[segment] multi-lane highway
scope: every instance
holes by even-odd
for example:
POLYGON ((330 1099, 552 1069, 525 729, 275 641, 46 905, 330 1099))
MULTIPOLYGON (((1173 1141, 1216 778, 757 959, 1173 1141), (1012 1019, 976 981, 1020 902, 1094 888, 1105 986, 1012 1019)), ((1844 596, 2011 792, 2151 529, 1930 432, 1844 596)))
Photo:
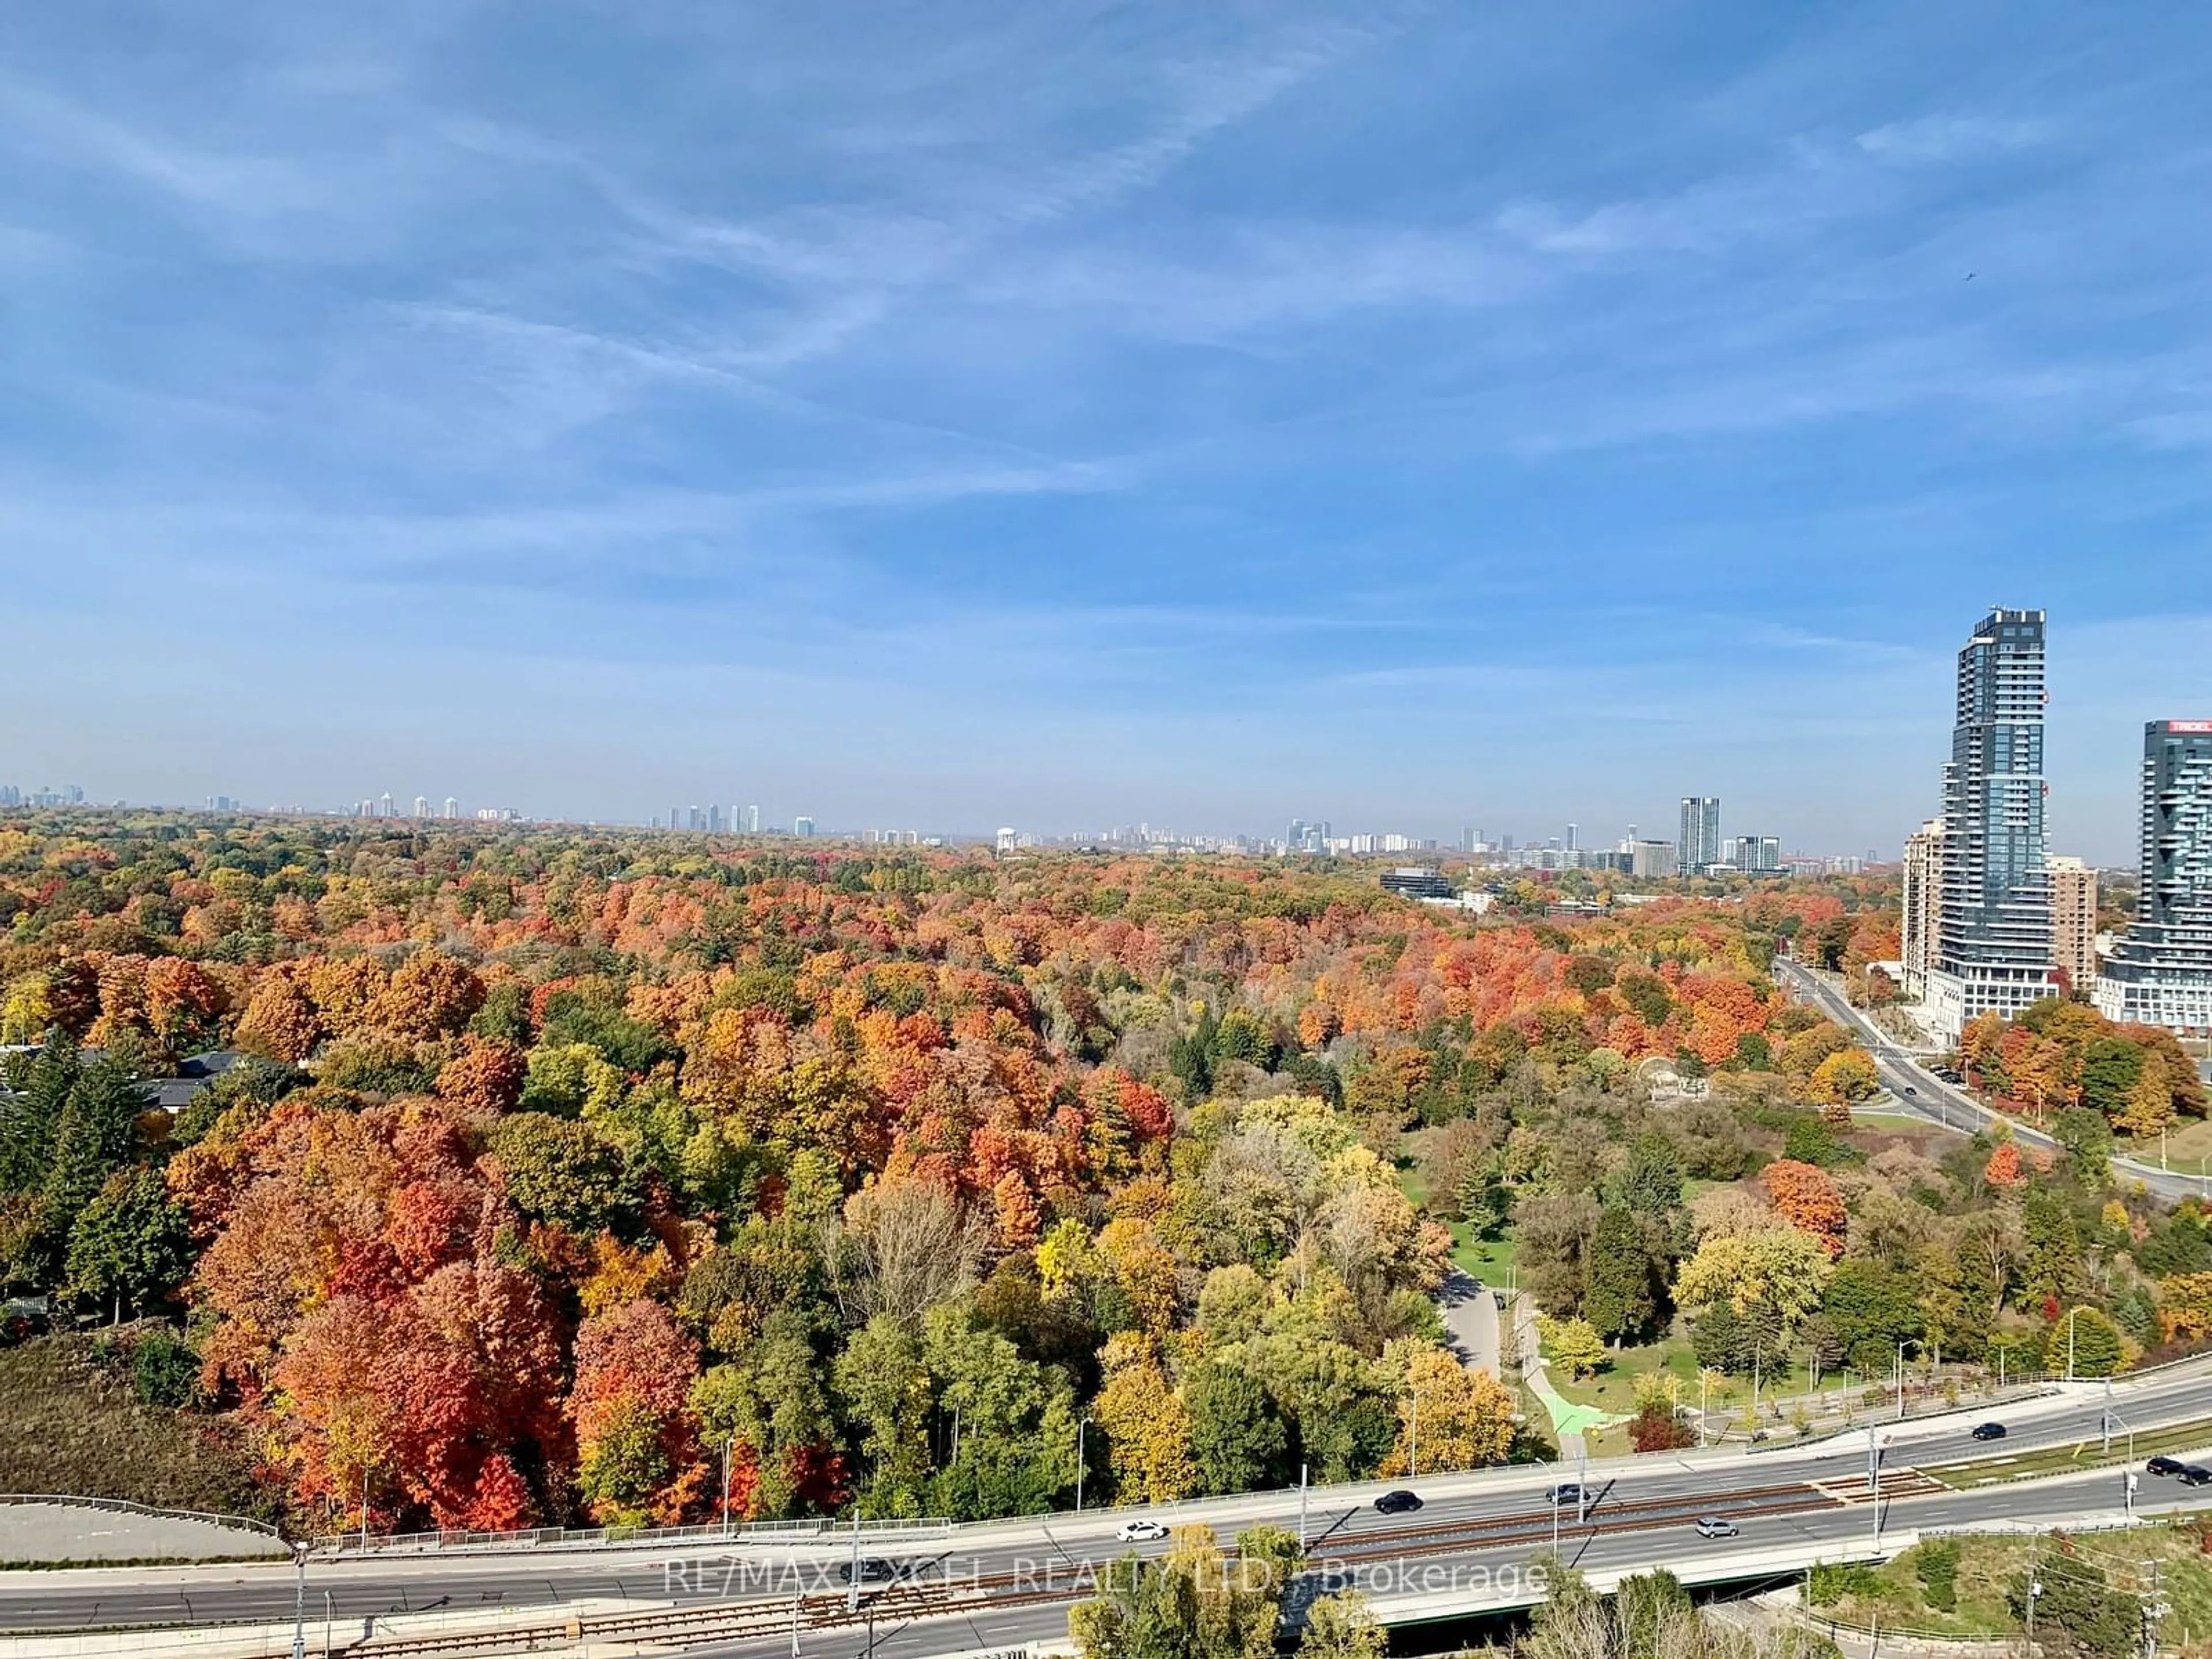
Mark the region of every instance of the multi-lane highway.
MULTIPOLYGON (((2033 1127, 1992 1110, 1966 1092, 1938 1079, 1912 1054, 1877 1027, 1822 976, 1788 957, 1778 958, 1775 966, 1784 983, 1802 999, 1810 1001, 1861 1039, 1873 1059, 1881 1081, 1903 1108, 1968 1134, 2000 1123, 2008 1125, 2015 1139, 2023 1144, 2057 1149, 2058 1142, 2033 1127)), ((2172 1200, 2192 1193, 2212 1196, 2212 1176, 2203 1171, 2166 1171, 2136 1160, 2116 1157, 2111 1160, 2116 1174, 2127 1180, 2140 1181, 2154 1194, 2172 1200)))
MULTIPOLYGON (((1571 1505, 1555 1514, 1544 1489, 1576 1472, 1571 1464, 1426 1478, 1412 1483, 1427 1502, 1418 1514, 1385 1518, 1370 1507, 1379 1486, 1316 1488, 1304 1502, 1305 1534, 1315 1554, 1388 1579, 1406 1569, 1495 1570, 1549 1547, 1556 1517, 1563 1547, 1602 1565, 1614 1558, 1653 1562, 1814 1539, 1855 1537, 1872 1527, 1864 1433, 1814 1446, 1748 1453, 1735 1449, 1620 1460, 1589 1468, 1595 1503, 1581 1527, 1571 1505), (1707 1544, 1689 1526, 1701 1513, 1729 1515, 1743 1531, 1734 1543, 1707 1544)), ((796 1589, 824 1620, 837 1616, 850 1550, 835 1541, 310 1560, 306 1605, 341 1622, 422 1610, 543 1607, 549 1618, 580 1601, 656 1612, 747 1599, 787 1606, 796 1589)), ((926 1640, 949 1652, 1030 1639, 1032 1622, 1060 1630, 1082 1573, 1130 1550, 1113 1535, 1129 1510, 959 1528, 949 1539, 863 1544, 864 1555, 894 1559, 932 1589, 871 1595, 875 1611, 889 1619, 919 1594, 981 1600, 958 1619, 928 1620, 926 1640)), ((1996 1462, 2097 1437, 2106 1406, 2094 1389, 2007 1407, 2009 1437, 1990 1444, 1969 1437, 1973 1415, 1883 1426, 1884 1524, 1898 1528, 2064 1517, 2123 1504, 2122 1473, 2107 1468, 2061 1489, 2045 1481, 1957 1492, 1932 1477, 1960 1464, 1996 1462)), ((291 1569, 276 1565, 0 1573, 0 1629, 80 1630, 95 1626, 280 1620, 290 1617, 296 1588, 291 1569)), ((2160 1425, 2212 1421, 2212 1370, 2191 1370, 2118 1385, 2112 1407, 2139 1434, 2160 1425)), ((1225 1536, 1261 1521, 1297 1530, 1302 1503, 1295 1492, 1214 1500, 1158 1511, 1170 1523, 1204 1520, 1225 1536)), ((2144 1498, 2181 1499, 2167 1483, 2144 1482, 2144 1498)))

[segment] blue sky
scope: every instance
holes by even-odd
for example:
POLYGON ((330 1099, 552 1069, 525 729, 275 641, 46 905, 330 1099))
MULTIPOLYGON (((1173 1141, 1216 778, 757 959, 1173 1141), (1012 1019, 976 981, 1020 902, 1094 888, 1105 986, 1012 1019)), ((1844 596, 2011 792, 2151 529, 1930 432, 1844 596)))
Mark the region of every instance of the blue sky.
POLYGON ((725 3, 392 0, 374 6, 82 3, 19 16, 0 73, 0 556, 13 624, 0 653, 0 778, 148 799, 340 801, 383 791, 640 820, 672 802, 741 801, 835 824, 1066 830, 1133 820, 1264 831, 1296 815, 1437 834, 1666 827, 1681 793, 1721 793, 1728 823, 1816 850, 1891 848, 1935 804, 1955 645, 1993 601, 2052 611, 2054 843, 2124 860, 2141 720, 2212 713, 2212 40, 2191 7, 1702 5, 725 3))

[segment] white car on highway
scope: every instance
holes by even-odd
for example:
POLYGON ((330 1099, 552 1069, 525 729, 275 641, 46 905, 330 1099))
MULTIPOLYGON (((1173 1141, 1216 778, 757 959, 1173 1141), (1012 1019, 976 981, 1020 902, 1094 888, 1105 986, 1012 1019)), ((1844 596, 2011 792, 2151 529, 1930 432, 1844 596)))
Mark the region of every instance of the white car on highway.
POLYGON ((1147 1518, 1137 1518, 1126 1522, 1117 1530, 1116 1537, 1119 1541, 1131 1542, 1156 1540, 1168 1537, 1170 1529, 1160 1522, 1147 1518))

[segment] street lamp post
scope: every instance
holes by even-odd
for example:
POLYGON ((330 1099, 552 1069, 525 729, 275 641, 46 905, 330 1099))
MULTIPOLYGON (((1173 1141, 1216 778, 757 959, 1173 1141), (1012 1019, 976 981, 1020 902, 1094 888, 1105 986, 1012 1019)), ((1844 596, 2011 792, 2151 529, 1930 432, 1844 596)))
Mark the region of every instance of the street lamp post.
POLYGON ((1080 1419, 1079 1425, 1078 1467, 1075 1504, 1076 1512, 1080 1513, 1083 1508, 1085 1477, 1086 1473, 1085 1441, 1087 1427, 1091 1419, 1086 1415, 1080 1419))
POLYGON ((726 1439, 722 1459, 721 1508, 722 1531, 726 1540, 729 1536, 731 1525, 732 1462, 734 1443, 734 1434, 726 1439))
POLYGON ((305 1659, 306 1650, 304 1636, 306 1548, 305 1545, 295 1545, 294 1549, 295 1565, 295 1630, 291 1649, 292 1659, 305 1659))
POLYGON ((1872 1511, 1873 1548, 1878 1554, 1881 1546, 1881 1496, 1879 1486, 1881 1454, 1887 1443, 1870 1425, 1869 1430, 1869 1502, 1872 1511))

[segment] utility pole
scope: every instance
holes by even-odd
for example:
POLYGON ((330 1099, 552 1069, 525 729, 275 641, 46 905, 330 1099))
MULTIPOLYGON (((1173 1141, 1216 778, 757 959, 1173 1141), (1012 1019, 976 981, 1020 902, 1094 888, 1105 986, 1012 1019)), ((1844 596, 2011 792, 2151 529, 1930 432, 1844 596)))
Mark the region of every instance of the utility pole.
POLYGON ((2037 1576, 2036 1558, 2040 1532, 2032 1532, 2027 1588, 2027 1591, 2025 1617, 2027 1659, 2034 1659, 2034 1619, 2036 1604, 2042 1593, 2042 1585, 2037 1576))
POLYGON ((1416 1389, 1411 1394, 1411 1474, 1413 1478, 1419 1479, 1419 1395, 1416 1389))
POLYGON ((1587 1476, 1587 1436, 1578 1436, 1577 1497, 1578 1527, 1586 1524, 1588 1498, 1587 1476))
POLYGON ((363 1551, 367 1551, 368 1538, 368 1499, 370 1473, 372 1466, 365 1463, 362 1473, 361 1516, 361 1545, 363 1551))
POLYGON ((1085 1475, 1086 1471, 1085 1446, 1085 1437, 1090 1419, 1086 1415, 1079 1419, 1075 1509, 1079 1514, 1083 1508, 1085 1475))
POLYGON ((1302 1555, 1305 1547, 1307 1534, 1307 1497, 1309 1467, 1303 1462, 1300 1467, 1298 1543, 1302 1555))

